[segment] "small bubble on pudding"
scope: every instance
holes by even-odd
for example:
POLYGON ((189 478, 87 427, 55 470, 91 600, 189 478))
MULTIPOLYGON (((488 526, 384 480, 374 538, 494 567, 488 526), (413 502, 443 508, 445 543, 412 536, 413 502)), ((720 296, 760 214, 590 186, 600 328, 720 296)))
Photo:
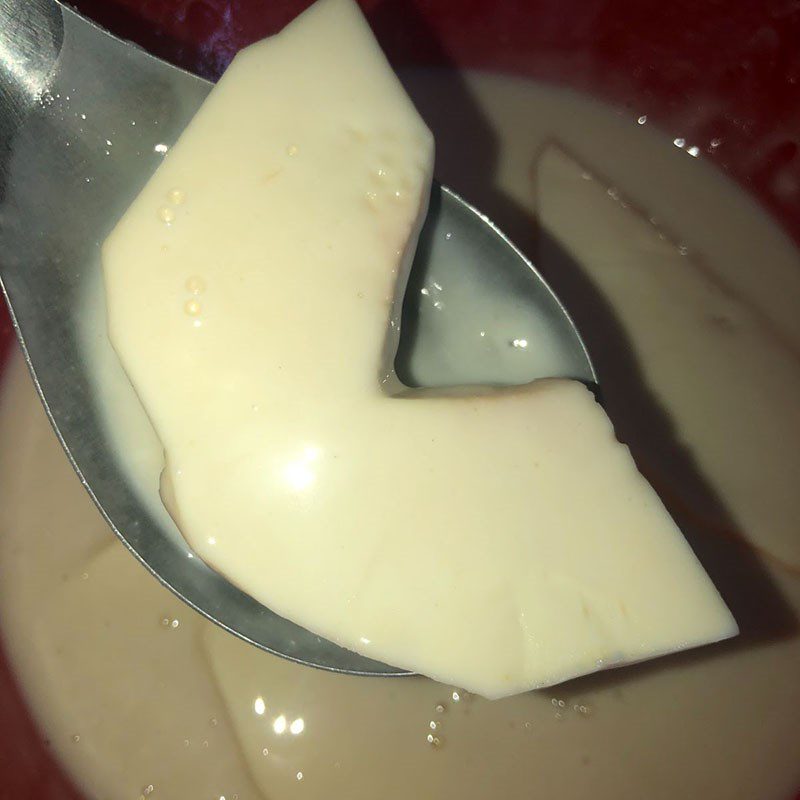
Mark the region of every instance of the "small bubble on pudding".
POLYGON ((161 621, 161 625, 164 627, 169 627, 170 623, 170 621, 168 617, 164 617, 161 621))
POLYGON ((435 720, 431 720, 429 724, 430 729, 434 731, 438 729, 439 725, 435 720))
POLYGON ((154 784, 150 784, 148 785, 142 789, 142 793, 144 796, 148 796, 152 794, 154 791, 154 784))
POLYGON ((301 781, 304 779, 304 775, 302 771, 298 771, 296 774, 296 779, 297 781, 301 781))
POLYGON ((180 623, 178 619, 173 619, 170 624, 170 625, 172 629, 176 629, 179 627, 180 623))
POLYGON ((459 692, 454 690, 451 696, 453 703, 457 703, 461 700, 461 696, 459 692))
POLYGON ((268 756, 269 754, 269 749, 265 747, 265 748, 262 749, 262 756, 268 756))
POLYGON ((187 290, 195 296, 204 292, 206 288, 205 280, 198 276, 190 276, 187 280, 185 285, 187 290))
POLYGON ((167 153, 169 148, 166 144, 162 143, 158 143, 153 148, 155 152, 162 155, 167 153))
POLYGON ((435 709, 436 713, 440 714, 444 713, 445 709, 444 705, 440 703, 436 705, 435 709))
POLYGON ((170 208, 165 206, 158 209, 157 215, 159 220, 166 224, 170 224, 174 221, 175 217, 175 212, 170 208))
POLYGON ((80 741, 80 735, 76 734, 75 733, 72 737, 73 744, 74 743, 79 743, 80 741))
POLYGON ((637 121, 639 125, 642 125, 646 124, 647 120, 647 115, 642 115, 638 117, 637 121))
POLYGON ((286 147, 286 152, 289 157, 293 157, 297 155, 299 151, 297 146, 293 144, 286 147))
POLYGON ((84 572, 83 574, 82 572, 81 579, 84 580, 88 580, 89 576, 88 572, 84 572))
POLYGON ((184 203, 186 198, 186 195, 184 191, 178 188, 172 188, 168 193, 167 197, 170 202, 175 205, 180 205, 184 203))
POLYGON ((201 307, 200 303, 196 300, 188 300, 184 306, 184 310, 187 315, 195 317, 201 313, 201 307))
POLYGON ((426 740, 433 748, 437 748, 441 746, 441 739, 433 734, 427 734, 426 740))

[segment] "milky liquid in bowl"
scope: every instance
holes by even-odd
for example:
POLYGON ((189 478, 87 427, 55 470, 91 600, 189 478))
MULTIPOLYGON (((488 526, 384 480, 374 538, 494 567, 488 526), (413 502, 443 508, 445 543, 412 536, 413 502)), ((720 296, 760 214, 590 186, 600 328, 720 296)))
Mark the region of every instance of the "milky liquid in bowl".
MULTIPOLYGON (((786 344, 800 339, 785 296, 800 297, 798 252, 753 203, 707 165, 637 121, 569 92, 502 77, 427 72, 406 75, 406 83, 437 138, 438 176, 495 219, 537 263, 579 323, 598 368, 609 414, 690 540, 742 627, 742 636, 729 643, 493 703, 423 679, 360 679, 303 668, 265 654, 210 625, 168 593, 113 539, 72 474, 39 409, 19 358, 11 366, 0 411, 0 613, 6 646, 34 712, 54 749, 88 797, 463 798, 554 796, 568 798, 785 798, 800 786, 795 710, 800 699, 796 619, 800 605, 799 501, 781 488, 781 476, 798 476, 800 456, 774 438, 797 442, 798 360, 786 344), (533 214, 538 212, 546 230, 536 230, 533 214)), ((524 275, 474 274, 459 253, 457 240, 443 238, 435 271, 412 279, 418 310, 418 337, 406 365, 408 380, 421 384, 524 382, 548 371, 558 359, 524 298, 524 275)), ((87 329, 87 347, 98 366, 98 389, 125 465, 172 535, 179 536, 156 497, 161 450, 105 341, 98 282, 87 329)))

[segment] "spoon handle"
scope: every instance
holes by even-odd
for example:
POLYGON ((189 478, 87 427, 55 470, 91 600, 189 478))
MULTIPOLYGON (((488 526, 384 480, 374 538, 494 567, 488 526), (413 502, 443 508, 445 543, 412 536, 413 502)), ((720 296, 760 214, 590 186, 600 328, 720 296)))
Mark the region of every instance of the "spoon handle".
POLYGON ((0 0, 0 111, 2 115, 0 122, 0 141, 5 140, 8 132, 9 115, 19 116, 31 104, 38 101, 47 87, 63 43, 64 29, 61 7, 53 0, 0 0))

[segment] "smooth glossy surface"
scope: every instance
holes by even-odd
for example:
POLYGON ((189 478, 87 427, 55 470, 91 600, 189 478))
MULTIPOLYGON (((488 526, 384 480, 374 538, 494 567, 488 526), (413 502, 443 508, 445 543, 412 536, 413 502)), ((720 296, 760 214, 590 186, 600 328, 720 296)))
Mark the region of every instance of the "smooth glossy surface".
MULTIPOLYGON (((3 149, 0 153, 2 236, 0 243, 0 276, 31 371, 54 427, 84 485, 118 536, 157 577, 195 609, 247 640, 290 659, 331 669, 362 674, 402 674, 399 670, 350 653, 279 617, 236 588, 196 558, 189 558, 184 542, 168 535, 126 481, 107 437, 103 432, 79 333, 82 294, 97 269, 98 247, 205 97, 211 85, 107 35, 71 11, 47 0, 17 4, 3 0, 0 4, 1 128, 3 149)), ((571 354, 562 374, 592 382, 595 375, 579 337, 562 306, 529 263, 493 227, 475 224, 477 213, 442 186, 438 216, 430 216, 427 224, 468 231, 482 241, 480 256, 516 260, 538 280, 534 301, 548 317, 559 320, 571 354)))

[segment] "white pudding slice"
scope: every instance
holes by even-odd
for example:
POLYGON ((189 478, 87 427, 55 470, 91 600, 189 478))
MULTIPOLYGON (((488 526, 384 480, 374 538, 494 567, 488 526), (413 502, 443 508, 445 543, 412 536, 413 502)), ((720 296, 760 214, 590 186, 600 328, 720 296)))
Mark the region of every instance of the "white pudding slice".
POLYGON ((612 430, 606 415, 583 385, 566 381, 544 381, 511 390, 474 389, 455 396, 390 397, 384 390, 397 338, 397 317, 431 182, 433 140, 390 68, 352 0, 321 0, 279 34, 240 53, 182 136, 103 246, 110 337, 164 445, 164 498, 186 539, 202 558, 262 603, 311 630, 358 652, 496 698, 596 670, 726 638, 736 632, 735 622, 686 542, 612 430))

